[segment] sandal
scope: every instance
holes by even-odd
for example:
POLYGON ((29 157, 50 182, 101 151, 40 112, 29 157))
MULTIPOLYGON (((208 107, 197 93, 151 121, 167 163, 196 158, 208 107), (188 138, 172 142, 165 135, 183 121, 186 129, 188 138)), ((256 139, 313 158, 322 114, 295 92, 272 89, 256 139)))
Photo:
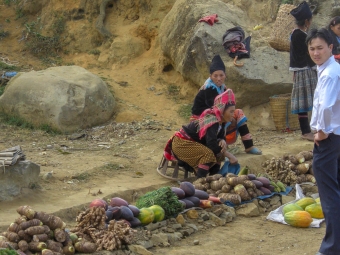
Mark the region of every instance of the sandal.
POLYGON ((256 155, 262 155, 262 151, 260 150, 256 147, 251 147, 253 148, 248 151, 245 153, 256 155))
POLYGON ((301 135, 301 138, 306 140, 314 142, 314 134, 312 133, 309 133, 301 135))

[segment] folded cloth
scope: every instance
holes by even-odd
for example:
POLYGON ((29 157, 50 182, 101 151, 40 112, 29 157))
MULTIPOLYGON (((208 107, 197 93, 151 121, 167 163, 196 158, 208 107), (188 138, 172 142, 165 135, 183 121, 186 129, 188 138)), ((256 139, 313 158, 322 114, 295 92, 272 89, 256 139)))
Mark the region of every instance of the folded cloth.
POLYGON ((240 171, 240 165, 239 163, 235 164, 231 164, 229 160, 226 160, 223 165, 223 166, 218 173, 222 175, 222 176, 226 176, 226 174, 231 173, 235 174, 237 175, 240 171))
POLYGON ((211 26, 213 26, 214 23, 218 22, 218 18, 217 20, 218 15, 216 14, 211 14, 213 15, 206 16, 200 19, 199 22, 203 22, 202 21, 207 23, 211 26))

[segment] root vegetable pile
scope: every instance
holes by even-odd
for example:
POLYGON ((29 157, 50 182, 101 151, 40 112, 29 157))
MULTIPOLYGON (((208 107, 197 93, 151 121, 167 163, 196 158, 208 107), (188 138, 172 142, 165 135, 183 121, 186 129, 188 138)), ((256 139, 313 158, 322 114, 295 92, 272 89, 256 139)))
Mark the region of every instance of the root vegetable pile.
POLYGON ((270 180, 265 177, 257 177, 253 174, 244 174, 239 176, 234 174, 228 173, 225 178, 219 174, 215 174, 215 175, 197 179, 193 184, 194 184, 195 189, 204 190, 209 194, 210 198, 217 197, 226 201, 229 201, 236 205, 240 204, 242 200, 245 201, 250 200, 259 196, 272 194, 270 193, 275 192, 281 192, 286 190, 285 186, 281 183, 276 183, 270 180))
POLYGON ((0 236, 0 248, 9 248, 17 250, 18 254, 27 254, 38 253, 55 255, 63 253, 63 248, 67 246, 70 252, 64 254, 70 255, 74 254, 75 250, 72 243, 66 243, 66 236, 69 234, 63 229, 67 226, 59 217, 43 212, 36 212, 29 206, 21 206, 16 210, 21 216, 15 220, 15 222, 11 223, 6 232, 3 232, 0 236))
POLYGON ((70 230, 72 234, 76 234, 81 239, 75 243, 75 247, 76 251, 86 253, 91 253, 105 249, 110 251, 121 248, 123 244, 132 244, 134 234, 136 231, 130 228, 129 223, 123 220, 117 221, 112 219, 106 227, 106 223, 105 225, 106 215, 105 208, 101 207, 90 207, 85 211, 80 213, 76 218, 77 224, 75 228, 70 230))
POLYGON ((262 167, 272 180, 276 181, 280 181, 290 186, 294 185, 297 183, 309 182, 316 183, 316 181, 313 175, 312 164, 313 154, 309 151, 302 151, 296 155, 292 155, 286 154, 280 158, 273 158, 262 163, 262 167))

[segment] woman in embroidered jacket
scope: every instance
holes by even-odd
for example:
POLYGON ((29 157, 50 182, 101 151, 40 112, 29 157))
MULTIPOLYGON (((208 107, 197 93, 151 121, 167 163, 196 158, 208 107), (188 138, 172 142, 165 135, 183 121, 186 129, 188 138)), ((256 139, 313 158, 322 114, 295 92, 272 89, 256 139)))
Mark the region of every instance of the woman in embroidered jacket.
MULTIPOLYGON (((192 115, 190 119, 193 120, 198 119, 202 112, 208 108, 212 107, 215 97, 220 94, 226 91, 226 87, 224 83, 226 78, 225 67, 220 55, 215 55, 213 59, 210 68, 210 77, 206 80, 205 84, 201 87, 198 93, 195 97, 194 102, 192 109, 192 115)), ((226 141, 228 145, 235 143, 237 139, 238 134, 240 134, 243 144, 245 148, 245 152, 258 155, 263 154, 260 150, 253 145, 253 141, 247 125, 247 119, 242 110, 240 109, 236 109, 231 122, 227 124, 226 129, 226 141)))
POLYGON ((296 8, 291 11, 291 15, 295 17, 296 27, 291 34, 290 53, 290 65, 289 70, 293 72, 293 87, 291 97, 291 110, 293 114, 298 114, 299 123, 302 134, 302 138, 310 141, 314 141, 314 138, 309 125, 308 112, 312 110, 313 106, 313 97, 317 82, 317 76, 316 67, 314 63, 311 59, 308 53, 308 49, 305 41, 307 36, 306 32, 310 26, 312 21, 312 13, 307 3, 304 1, 296 8))
POLYGON ((201 114, 199 118, 182 127, 168 142, 165 148, 164 156, 169 159, 173 157, 187 164, 195 170, 197 178, 204 177, 209 173, 211 175, 216 174, 220 169, 221 162, 225 160, 225 157, 228 157, 231 163, 237 163, 236 159, 231 153, 227 152, 227 146, 225 138, 225 125, 231 121, 235 110, 235 98, 232 90, 229 89, 216 97, 212 108, 207 109, 201 114))

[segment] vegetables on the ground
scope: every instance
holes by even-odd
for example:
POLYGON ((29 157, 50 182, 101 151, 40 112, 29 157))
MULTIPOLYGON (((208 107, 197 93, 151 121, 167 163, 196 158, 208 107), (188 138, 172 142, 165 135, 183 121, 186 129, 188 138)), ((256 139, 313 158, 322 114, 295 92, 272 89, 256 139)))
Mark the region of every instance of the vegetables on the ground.
POLYGON ((304 211, 289 211, 291 212, 287 212, 284 216, 284 221, 288 224, 292 226, 297 227, 305 228, 309 227, 311 223, 313 220, 311 216, 308 212, 304 211))
POLYGON ((153 222, 154 218, 154 213, 152 209, 148 208, 141 208, 140 211, 140 213, 137 218, 140 220, 141 224, 146 225, 152 222, 153 222))
POLYGON ((180 189, 181 189, 185 192, 185 196, 193 196, 195 193, 195 187, 192 183, 185 181, 180 183, 180 189))
POLYGON ((312 218, 321 219, 325 218, 324 217, 324 216, 321 205, 320 203, 313 203, 315 204, 311 204, 305 207, 305 211, 309 213, 310 214, 312 218))
POLYGON ((304 209, 298 205, 294 203, 290 203, 292 204, 288 204, 283 207, 282 210, 283 215, 284 215, 288 212, 293 211, 303 211, 304 209))
POLYGON ((165 216, 165 212, 163 208, 161 206, 157 205, 153 205, 148 208, 152 210, 154 214, 154 218, 153 222, 158 222, 163 220, 165 216))
MULTIPOLYGON (((138 198, 137 202, 136 200, 136 205, 138 208, 149 207, 153 205, 158 205, 162 207, 164 209, 165 213, 165 219, 167 219, 171 217, 173 217, 183 210, 183 205, 179 202, 178 198, 172 191, 170 187, 163 187, 156 190, 152 191, 151 191, 138 198)), ((190 194, 194 195, 195 194, 195 190, 193 187, 193 192, 190 194)), ((192 187, 194 186, 191 183, 192 187)))
POLYGON ((302 198, 295 202, 295 204, 296 204, 304 209, 309 205, 314 204, 315 202, 315 200, 313 198, 309 197, 306 197, 302 198))

